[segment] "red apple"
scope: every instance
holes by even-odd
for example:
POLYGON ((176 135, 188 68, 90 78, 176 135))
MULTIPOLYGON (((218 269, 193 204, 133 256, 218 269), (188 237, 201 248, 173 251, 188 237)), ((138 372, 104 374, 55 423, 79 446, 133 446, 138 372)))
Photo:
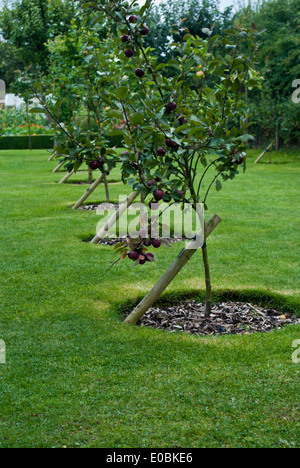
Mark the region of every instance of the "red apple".
POLYGON ((163 147, 159 147, 157 151, 157 154, 160 156, 164 156, 166 153, 166 149, 163 147))
POLYGON ((166 141, 166 145, 171 148, 174 148, 176 145, 174 141, 170 138, 167 138, 166 141))
POLYGON ((138 259, 140 255, 137 251, 133 251, 129 253, 128 256, 129 259, 134 261, 138 260, 138 259))
POLYGON ((125 53, 126 57, 130 58, 133 57, 134 53, 135 52, 131 49, 127 49, 126 51, 125 49, 125 53))
POLYGON ((177 106, 176 102, 172 101, 173 102, 169 102, 166 106, 167 110, 170 111, 174 111, 177 107, 177 106))
POLYGON ((156 190, 154 193, 154 197, 157 202, 163 199, 165 195, 165 193, 161 190, 156 190))
POLYGON ((187 123, 187 118, 186 120, 185 116, 180 116, 179 115, 178 120, 181 126, 182 125, 183 125, 187 123))
POLYGON ((146 36, 149 32, 150 30, 148 26, 144 25, 144 30, 143 28, 140 32, 140 34, 146 36))
POLYGON ((131 15, 129 18, 129 22, 131 23, 135 23, 133 24, 137 23, 138 19, 139 18, 135 15, 131 15))
POLYGON ((146 263, 147 259, 148 258, 144 255, 140 255, 139 258, 139 263, 142 265, 146 263))
POLYGON ((142 68, 137 68, 135 72, 135 73, 137 77, 142 78, 145 74, 144 70, 140 69, 142 68))
POLYGON ((158 239, 154 239, 156 240, 153 240, 152 244, 154 248, 160 248, 161 246, 161 241, 158 239))
POLYGON ((95 160, 96 161, 91 161, 89 165, 90 169, 94 170, 98 169, 99 165, 99 162, 95 160))
POLYGON ((149 263, 152 259, 153 262, 154 258, 154 254, 150 252, 146 254, 146 258, 149 263))
POLYGON ((143 238, 143 243, 146 247, 150 247, 152 244, 152 240, 149 238, 145 238, 144 240, 143 238))
POLYGON ((129 35, 123 35, 121 39, 123 43, 130 42, 131 38, 129 35))

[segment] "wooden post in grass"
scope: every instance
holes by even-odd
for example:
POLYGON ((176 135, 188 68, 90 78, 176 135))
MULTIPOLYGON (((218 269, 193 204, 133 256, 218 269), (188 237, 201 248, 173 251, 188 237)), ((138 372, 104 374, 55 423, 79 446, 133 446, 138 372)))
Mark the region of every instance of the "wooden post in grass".
POLYGON ((135 191, 128 196, 124 202, 120 205, 118 209, 111 217, 108 221, 91 241, 92 244, 97 244, 108 232, 115 224, 128 208, 134 201, 137 197, 139 192, 135 191))
POLYGON ((52 161, 56 155, 55 154, 54 152, 50 157, 49 156, 48 162, 52 161))
POLYGON ((104 179, 104 174, 102 173, 96 180, 87 190, 84 194, 76 203, 73 207, 73 209, 77 209, 82 206, 82 205, 86 200, 94 191, 103 181, 104 179))
POLYGON ((104 182, 106 197, 106 203, 110 203, 110 198, 109 189, 106 173, 104 173, 104 182))
POLYGON ((58 172, 65 163, 65 161, 63 161, 51 172, 54 173, 58 172))
POLYGON ((256 164, 264 157, 267 152, 271 151, 273 145, 273 141, 263 152, 257 159, 254 163, 255 164, 256 164))
POLYGON ((66 182, 74 173, 75 172, 74 169, 72 171, 67 173, 59 182, 59 184, 62 184, 66 182))
MULTIPOLYGON (((72 171, 67 173, 58 183, 61 184, 65 183, 70 177, 74 175, 75 171, 73 169, 72 171)), ((89 170, 88 173, 88 182, 86 183, 91 184, 93 181, 93 175, 89 170)))
MULTIPOLYGON (((135 325, 160 296, 165 290, 190 259, 197 251, 199 247, 197 244, 197 240, 192 240, 188 245, 178 256, 173 263, 148 294, 123 322, 135 325)), ((221 220, 217 215, 213 215, 205 225, 205 240, 211 234, 221 221, 221 220)), ((201 231, 197 234, 200 235, 201 231)))

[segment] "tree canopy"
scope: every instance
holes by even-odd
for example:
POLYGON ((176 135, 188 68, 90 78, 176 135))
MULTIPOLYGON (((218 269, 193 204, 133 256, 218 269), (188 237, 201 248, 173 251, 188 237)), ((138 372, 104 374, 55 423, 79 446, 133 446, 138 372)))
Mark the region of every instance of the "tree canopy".
POLYGON ((47 42, 54 37, 63 34, 67 33, 71 21, 74 15, 75 4, 74 0, 16 0, 9 5, 5 5, 0 14, 0 28, 1 34, 5 42, 1 42, 1 48, 4 52, 1 56, 2 60, 1 67, 8 70, 4 75, 7 81, 8 88, 13 82, 13 77, 11 73, 12 66, 18 65, 24 67, 32 66, 35 71, 46 74, 48 70, 49 60, 49 54, 47 46, 47 42), (5 52, 8 44, 9 53, 5 52))
MULTIPOLYGON (((265 32, 260 35, 259 47, 256 60, 257 68, 264 77, 264 84, 262 90, 248 90, 248 100, 249 108, 254 110, 255 133, 262 138, 271 139, 276 134, 280 133, 282 142, 295 144, 300 135, 300 108, 291 101, 292 83, 300 77, 299 48, 300 0, 263 0, 254 4, 250 1, 247 8, 242 1, 236 14, 230 7, 221 12, 218 0, 175 0, 169 3, 164 0, 155 5, 147 20, 153 25, 150 32, 145 39, 145 45, 149 47, 159 63, 167 62, 176 57, 176 50, 170 46, 188 31, 194 36, 203 39, 207 36, 207 31, 213 31, 214 35, 224 37, 227 30, 237 25, 248 28, 254 27, 265 32)), ((48 77, 50 83, 55 81, 55 64, 59 63, 59 73, 66 75, 69 65, 76 66, 76 61, 87 60, 80 56, 84 48, 84 36, 79 40, 81 53, 75 46, 77 31, 80 31, 85 20, 82 7, 84 0, 3 0, 4 7, 0 10, 0 77, 5 80, 8 90, 16 90, 15 69, 23 71, 31 65, 31 75, 48 77)), ((97 40, 104 37, 108 31, 94 29, 92 18, 88 32, 89 42, 92 42, 91 35, 97 40)), ((173 69, 161 70, 164 75, 172 75, 173 69)), ((76 71, 72 68, 72 73, 76 81, 76 71)), ((222 56, 223 49, 219 48, 219 55, 222 56)), ((100 0, 90 3, 101 4, 100 0)), ((60 75, 60 82, 64 81, 60 75)))

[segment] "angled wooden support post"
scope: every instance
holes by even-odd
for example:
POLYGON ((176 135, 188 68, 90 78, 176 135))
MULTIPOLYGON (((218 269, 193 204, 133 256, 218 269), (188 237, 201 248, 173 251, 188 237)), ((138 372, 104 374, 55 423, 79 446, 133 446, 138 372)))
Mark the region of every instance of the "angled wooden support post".
POLYGON ((74 173, 75 172, 74 169, 72 171, 67 173, 58 183, 61 184, 65 183, 74 173))
MULTIPOLYGON (((131 313, 125 320, 123 323, 136 324, 149 309, 165 290, 190 259, 197 251, 199 247, 197 244, 197 240, 193 240, 188 245, 179 255, 171 266, 159 280, 149 293, 131 313)), ((217 215, 213 215, 205 225, 205 240, 211 234, 221 221, 221 220, 217 215)), ((201 231, 197 234, 200 235, 201 231)))
POLYGON ((92 240, 91 243, 93 244, 97 244, 102 239, 115 224, 118 220, 124 213, 137 197, 139 192, 135 191, 128 196, 124 202, 120 205, 118 209, 111 217, 92 240))
POLYGON ((104 179, 104 174, 102 173, 96 180, 87 190, 84 194, 76 203, 73 207, 73 209, 78 209, 94 191, 103 181, 104 179))
POLYGON ((254 163, 255 164, 257 164, 265 155, 268 151, 271 151, 273 145, 273 141, 263 152, 257 159, 254 163))
POLYGON ((50 157, 49 156, 48 162, 52 161, 56 155, 55 154, 54 152, 50 157))
POLYGON ((58 172, 65 163, 65 161, 63 161, 51 172, 54 173, 58 172))

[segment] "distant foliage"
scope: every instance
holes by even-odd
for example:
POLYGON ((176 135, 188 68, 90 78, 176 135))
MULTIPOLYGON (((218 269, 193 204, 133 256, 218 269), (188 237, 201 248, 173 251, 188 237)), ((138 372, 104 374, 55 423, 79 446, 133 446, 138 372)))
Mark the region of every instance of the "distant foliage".
POLYGON ((236 18, 239 24, 249 26, 253 23, 260 29, 266 31, 261 36, 257 59, 257 65, 264 76, 265 81, 261 91, 249 92, 249 103, 253 111, 255 127, 258 136, 264 136, 268 141, 274 140, 277 134, 282 144, 295 145, 300 143, 300 105, 292 102, 291 98, 293 90, 292 85, 293 81, 300 78, 300 61, 299 57, 300 39, 300 0, 272 0, 263 2, 255 9, 248 7, 241 10, 236 18))
POLYGON ((184 18, 184 27, 194 36, 198 36, 203 39, 207 37, 203 31, 204 28, 210 30, 213 24, 214 33, 224 35, 225 31, 233 25, 232 16, 232 7, 228 8, 223 12, 218 9, 219 0, 205 0, 201 2, 198 0, 189 0, 183 1, 176 0, 172 2, 164 1, 154 6, 153 10, 150 12, 148 21, 153 25, 150 33, 147 37, 145 43, 154 49, 158 62, 165 62, 174 57, 174 51, 170 46, 171 43, 180 39, 177 27, 184 18))
MULTIPOLYGON (((0 129, 2 135, 28 135, 29 131, 28 126, 28 118, 25 109, 18 110, 14 108, 8 108, 0 113, 0 129)), ((46 134, 53 133, 48 126, 47 121, 44 117, 39 114, 30 114, 30 130, 31 134, 46 134)))

